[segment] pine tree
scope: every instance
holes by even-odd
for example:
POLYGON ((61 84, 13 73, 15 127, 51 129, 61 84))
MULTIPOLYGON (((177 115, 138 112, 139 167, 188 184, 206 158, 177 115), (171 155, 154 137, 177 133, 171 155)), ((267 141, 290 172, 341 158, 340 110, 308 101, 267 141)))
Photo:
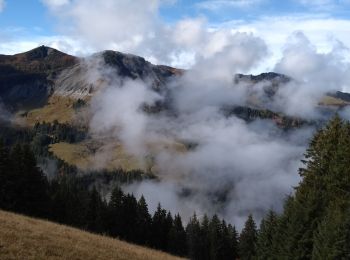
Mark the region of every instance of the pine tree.
POLYGON ((129 194, 123 197, 123 199, 121 213, 121 218, 120 220, 123 228, 122 231, 121 236, 126 239, 126 240, 135 242, 138 239, 135 237, 136 233, 137 213, 137 203, 136 199, 133 195, 129 194))
POLYGON ((187 252, 186 235, 185 229, 184 229, 181 218, 179 214, 176 214, 174 218, 174 222, 172 227, 170 230, 168 240, 168 252, 169 252, 176 255, 182 256, 186 256, 187 252))
POLYGON ((209 225, 209 229, 210 249, 210 259, 214 260, 221 259, 222 259, 222 254, 221 256, 222 250, 222 241, 222 226, 220 221, 217 215, 214 215, 211 220, 209 225))
POLYGON ((87 211, 85 219, 86 219, 86 221, 87 229, 93 232, 99 233, 103 231, 102 216, 103 207, 103 203, 99 193, 98 192, 95 186, 90 193, 87 211))
POLYGON ((14 192, 16 193, 14 196, 15 203, 14 210, 26 214, 36 216, 45 216, 47 213, 47 209, 49 204, 48 187, 47 179, 42 172, 36 165, 36 160, 28 145, 20 146, 22 145, 16 145, 11 154, 12 167, 13 171, 13 177, 16 177, 16 183, 14 186, 14 192))
POLYGON ((287 233, 287 239, 284 246, 286 252, 291 258, 302 259, 311 259, 314 245, 314 236, 319 224, 326 215, 329 208, 346 208, 348 204, 349 194, 349 168, 346 162, 346 158, 350 158, 349 149, 349 132, 343 121, 336 115, 323 130, 322 129, 314 136, 306 153, 304 162, 305 168, 300 169, 300 174, 303 179, 299 186, 296 188, 296 192, 291 204, 288 213, 284 213, 284 218, 288 220, 286 227, 287 233))
POLYGON ((166 250, 167 246, 168 231, 167 218, 167 214, 166 210, 161 207, 160 203, 159 203, 155 212, 153 216, 152 223, 152 244, 155 248, 163 250, 166 250))
POLYGON ((277 259, 275 255, 274 254, 273 245, 274 247, 274 237, 277 232, 277 215, 271 210, 270 210, 266 217, 267 218, 262 219, 258 233, 257 246, 257 258, 262 260, 269 259, 277 259))
POLYGON ((338 210, 333 210, 320 224, 314 236, 314 244, 313 248, 312 259, 350 259, 350 219, 349 215, 344 216, 338 210))
POLYGON ((238 252, 239 250, 238 239, 239 235, 235 227, 229 224, 228 227, 230 243, 232 254, 232 259, 237 259, 239 256, 238 252))
POLYGON ((144 197, 142 195, 138 202, 137 207, 137 215, 136 228, 137 226, 136 235, 136 242, 140 244, 150 245, 151 243, 151 230, 152 220, 151 215, 150 215, 148 210, 148 206, 144 197))
POLYGON ((202 219, 200 227, 200 241, 199 239, 200 247, 201 259, 205 260, 209 260, 210 258, 210 253, 211 249, 210 244, 211 244, 210 237, 210 221, 207 215, 205 214, 202 219))
POLYGON ((201 236, 201 230, 200 223, 195 213, 192 218, 190 220, 186 228, 187 238, 188 250, 188 254, 191 260, 202 260, 202 247, 200 242, 201 236))
POLYGON ((220 240, 222 245, 221 246, 222 249, 220 255, 220 259, 227 260, 235 259, 237 255, 237 248, 235 248, 236 245, 234 239, 235 234, 233 229, 231 225, 227 226, 225 221, 223 220, 222 219, 221 228, 222 232, 222 236, 220 240))
POLYGON ((120 236, 125 233, 124 232, 124 228, 125 228, 122 223, 122 210, 124 194, 118 185, 112 191, 111 197, 108 206, 107 220, 108 231, 110 235, 116 237, 120 236))
POLYGON ((239 255, 241 259, 246 260, 250 260, 255 258, 256 257, 257 237, 257 230, 255 222, 252 216, 253 215, 249 215, 244 227, 240 235, 239 240, 239 255))

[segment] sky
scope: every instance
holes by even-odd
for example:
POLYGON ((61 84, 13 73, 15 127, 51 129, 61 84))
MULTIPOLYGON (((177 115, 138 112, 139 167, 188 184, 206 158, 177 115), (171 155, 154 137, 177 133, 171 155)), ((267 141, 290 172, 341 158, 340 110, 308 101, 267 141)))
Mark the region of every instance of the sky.
POLYGON ((205 56, 211 44, 225 46, 224 42, 230 40, 226 35, 236 32, 246 32, 263 39, 268 47, 268 58, 256 70, 271 70, 280 57, 291 36, 296 32, 303 32, 319 52, 330 52, 338 43, 347 48, 350 44, 350 0, 189 0, 108 0, 102 1, 88 0, 0 0, 0 54, 12 54, 25 51, 44 44, 78 56, 84 56, 106 49, 112 49, 144 56, 152 62, 187 68, 193 66, 200 56, 205 56), (203 31, 220 33, 204 35, 203 31))

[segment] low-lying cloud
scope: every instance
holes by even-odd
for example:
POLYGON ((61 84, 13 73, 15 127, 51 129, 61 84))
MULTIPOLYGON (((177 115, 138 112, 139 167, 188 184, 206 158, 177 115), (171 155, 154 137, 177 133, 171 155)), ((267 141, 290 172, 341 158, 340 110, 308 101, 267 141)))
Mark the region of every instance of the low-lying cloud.
MULTIPOLYGON (((253 213, 258 219, 270 208, 280 211, 284 197, 293 192, 293 187, 299 182, 298 169, 309 139, 315 129, 311 127, 283 130, 269 120, 256 120, 250 123, 233 116, 229 117, 222 112, 224 106, 253 106, 257 108, 265 108, 291 116, 297 116, 309 120, 318 120, 323 117, 318 104, 324 94, 348 88, 349 63, 344 57, 348 56, 348 49, 339 41, 333 41, 332 49, 320 51, 301 31, 292 34, 278 56, 278 62, 269 66, 265 66, 274 48, 269 39, 265 41, 254 32, 254 26, 259 29, 262 24, 251 22, 252 28, 240 28, 239 24, 233 29, 229 27, 210 27, 204 17, 183 19, 172 24, 165 24, 159 16, 159 9, 166 1, 155 0, 119 1, 95 1, 91 0, 47 1, 54 15, 61 20, 62 30, 67 34, 91 47, 99 49, 114 49, 141 55, 154 62, 176 65, 187 65, 190 69, 174 80, 167 83, 166 97, 152 89, 152 82, 119 78, 117 72, 101 62, 87 70, 90 83, 101 87, 91 101, 91 114, 90 131, 93 137, 120 141, 128 152, 141 160, 145 166, 151 160, 154 165, 152 171, 158 176, 158 180, 141 182, 123 188, 138 195, 144 194, 152 210, 160 200, 164 207, 187 218, 195 211, 200 215, 217 213, 240 227, 248 214, 253 213), (247 73, 264 66, 292 77, 291 81, 281 84, 273 97, 267 97, 264 89, 270 82, 261 82, 255 85, 250 82, 235 82, 235 73, 247 73), (160 101, 166 101, 170 110, 151 114, 145 112, 144 105, 151 106, 160 101), (264 103, 252 99, 251 92, 257 97, 263 97, 264 103)), ((276 26, 276 22, 267 28, 273 31, 276 26)), ((282 25, 291 25, 289 21, 281 21, 282 25)), ((343 110, 341 114, 347 116, 347 110, 343 110)), ((279 37, 278 42, 285 38, 279 37)))
MULTIPOLYGON (((234 82, 234 75, 239 72, 245 72, 262 62, 267 54, 267 49, 264 41, 250 34, 239 33, 232 36, 234 40, 232 44, 221 52, 206 58, 202 57, 194 67, 167 84, 171 113, 148 114, 142 108, 144 104, 152 105, 157 101, 162 101, 166 98, 153 90, 150 82, 118 78, 116 73, 107 69, 110 80, 92 100, 92 119, 90 127, 93 134, 120 140, 129 152, 142 160, 151 157, 154 164, 153 171, 159 178, 155 181, 145 181, 124 188, 138 195, 145 194, 152 210, 160 200, 164 207, 175 212, 179 211, 186 219, 195 212, 200 215, 216 213, 240 227, 249 213, 253 213, 258 220, 269 209, 281 210, 284 198, 291 193, 299 181, 298 169, 301 165, 300 160, 315 129, 309 126, 287 130, 280 129, 270 120, 256 120, 250 123, 233 116, 228 117, 221 111, 224 106, 235 105, 244 106, 249 105, 250 91, 259 91, 262 96, 264 82, 255 85, 250 82, 234 82)), ((264 105, 275 111, 310 120, 320 120, 318 99, 347 82, 346 71, 349 65, 339 54, 345 49, 340 45, 328 54, 319 54, 303 34, 297 32, 286 45, 283 57, 276 66, 279 71, 287 73, 293 77, 292 81, 281 83, 273 99, 264 105), (294 68, 299 61, 305 69, 294 68), (344 79, 336 79, 340 75, 344 75, 344 79), (292 110, 293 104, 298 109, 292 110)))

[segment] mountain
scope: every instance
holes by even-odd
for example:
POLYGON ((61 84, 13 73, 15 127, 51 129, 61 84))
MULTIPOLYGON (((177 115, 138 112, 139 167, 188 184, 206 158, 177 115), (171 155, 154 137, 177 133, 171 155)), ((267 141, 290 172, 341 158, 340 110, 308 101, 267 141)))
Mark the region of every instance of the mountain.
POLYGON ((90 95, 94 87, 86 76, 85 72, 89 69, 89 66, 98 66, 98 62, 102 62, 120 76, 134 79, 138 78, 142 80, 150 80, 154 90, 161 91, 164 87, 168 78, 182 73, 182 70, 177 69, 166 66, 162 66, 154 65, 142 58, 137 56, 113 51, 106 51, 99 53, 87 58, 81 58, 75 57, 45 46, 42 46, 27 52, 14 55, 0 55, 0 96, 3 103, 12 110, 25 109, 40 107, 46 104, 49 98, 56 95, 61 96, 66 96, 74 98, 84 98, 90 95))
MULTIPOLYGON (((165 97, 163 101, 151 107, 144 107, 145 111, 151 113, 156 113, 162 110, 171 108, 168 81, 185 74, 185 70, 159 65, 155 65, 138 56, 109 50, 94 54, 88 57, 82 58, 75 57, 46 46, 41 46, 30 51, 14 55, 0 55, 0 104, 4 104, 7 110, 20 116, 20 122, 31 125, 41 121, 52 122, 56 120, 61 123, 71 123, 76 121, 77 116, 82 110, 77 107, 84 107, 95 93, 107 84, 114 84, 113 80, 138 79, 147 83, 153 90, 165 97), (18 111, 22 111, 19 115, 18 111)), ((247 88, 249 97, 246 104, 240 106, 228 105, 222 108, 227 116, 235 115, 247 121, 251 121, 259 118, 272 120, 282 128, 299 127, 306 122, 301 118, 291 117, 273 109, 270 105, 273 101, 278 90, 293 79, 285 75, 272 72, 268 72, 257 75, 250 75, 238 74, 233 76, 233 84, 244 84, 247 88)), ((329 93, 318 103, 324 110, 341 109, 350 104, 350 93, 337 92, 329 93)), ((84 124, 88 123, 86 116, 84 124)))
MULTIPOLYGON (((30 51, 14 55, 0 55, 0 99, 8 109, 14 111, 23 110, 30 111, 34 108, 41 108, 47 106, 47 111, 35 111, 33 117, 28 121, 38 121, 47 119, 41 112, 51 115, 53 111, 61 111, 73 107, 74 100, 87 99, 105 83, 116 75, 121 79, 139 79, 143 81, 147 81, 154 91, 164 94, 167 90, 167 82, 174 77, 182 75, 185 71, 167 66, 152 64, 141 57, 110 50, 101 52, 85 58, 75 57, 46 46, 41 46, 30 51), (99 70, 99 75, 87 76, 87 71, 92 68, 99 70)), ((244 83, 251 86, 264 82, 263 90, 265 94, 264 102, 268 102, 276 93, 280 86, 292 80, 287 76, 272 72, 256 75, 249 75, 237 74, 234 78, 235 83, 244 83)), ((337 105, 341 106, 350 103, 350 94, 339 92, 327 94, 328 100, 323 104, 337 105)), ((66 111, 63 121, 69 121, 71 111, 66 111)), ((58 116, 57 120, 63 119, 58 116)))
POLYGON ((78 62, 77 58, 48 47, 42 46, 27 52, 14 55, 0 55, 0 96, 3 103, 12 109, 28 108, 41 106, 45 104, 48 98, 52 93, 55 78, 63 69, 72 66, 78 62))
POLYGON ((93 234, 69 227, 8 212, 0 211, 0 242, 1 240, 0 253, 1 259, 69 259, 73 260, 78 259, 101 259, 114 259, 119 260, 138 259, 142 260, 147 259, 166 259, 170 260, 174 259, 183 259, 162 252, 131 244, 115 239, 93 234))

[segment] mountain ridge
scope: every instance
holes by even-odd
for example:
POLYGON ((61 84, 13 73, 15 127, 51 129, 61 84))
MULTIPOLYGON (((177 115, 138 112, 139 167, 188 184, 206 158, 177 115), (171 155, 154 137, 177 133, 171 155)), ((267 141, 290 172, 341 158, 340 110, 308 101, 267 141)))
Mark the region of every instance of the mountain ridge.
MULTIPOLYGON (((108 78, 116 76, 121 79, 138 79, 145 82, 155 91, 166 96, 168 82, 175 77, 182 75, 187 71, 163 65, 154 65, 141 56, 109 50, 99 52, 85 58, 76 57, 46 46, 41 46, 29 51, 13 55, 0 55, 0 99, 10 111, 16 111, 20 110, 29 111, 35 108, 41 108, 51 104, 58 104, 60 98, 64 98, 65 107, 69 110, 73 107, 74 100, 90 98, 108 78), (93 66, 101 72, 100 78, 92 80, 87 77, 88 72, 93 66)), ((293 79, 285 75, 273 72, 268 72, 255 75, 237 74, 232 76, 235 84, 242 82, 248 85, 254 85, 263 82, 267 83, 263 88, 265 98, 264 102, 269 102, 277 92, 280 85, 287 83, 293 79)), ((320 102, 321 105, 342 107, 350 104, 350 94, 339 91, 327 94, 328 100, 320 102)), ((63 107, 54 105, 48 114, 63 107)), ((33 117, 34 121, 45 120, 45 116, 33 117)), ((149 111, 157 111, 167 106, 163 104, 158 108, 154 109, 150 108, 149 111)), ((264 107, 251 105, 246 106, 255 109, 264 109, 264 107)))

